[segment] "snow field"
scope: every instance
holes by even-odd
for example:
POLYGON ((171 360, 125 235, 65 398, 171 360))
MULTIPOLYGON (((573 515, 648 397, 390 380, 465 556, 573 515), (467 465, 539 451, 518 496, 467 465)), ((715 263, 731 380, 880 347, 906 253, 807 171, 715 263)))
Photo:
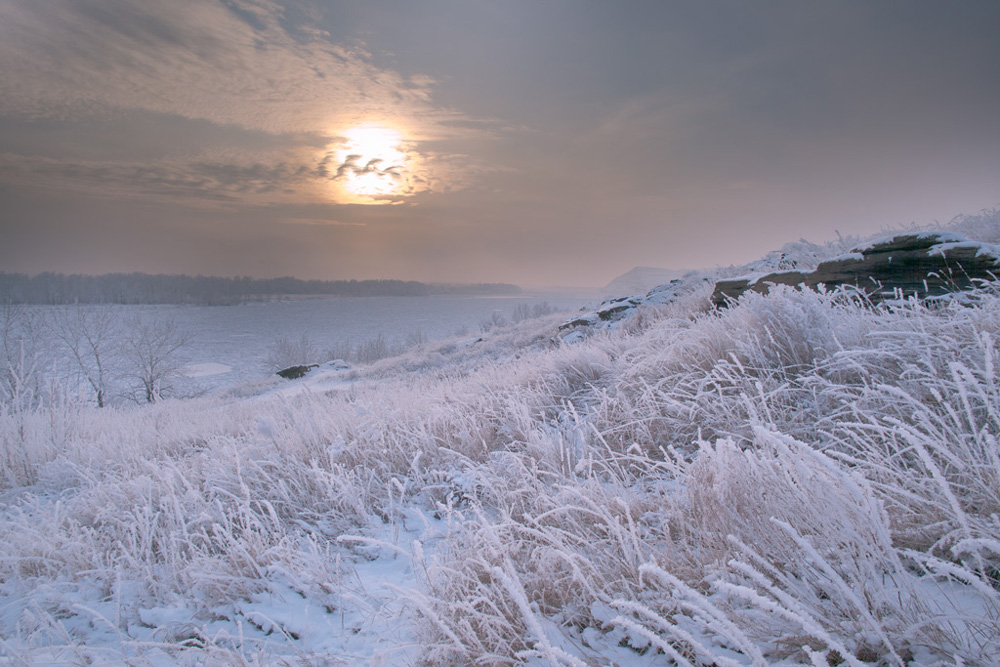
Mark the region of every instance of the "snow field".
POLYGON ((696 295, 570 345, 553 341, 554 319, 527 322, 468 341, 425 344, 400 358, 294 385, 268 385, 262 395, 164 401, 150 406, 96 409, 69 403, 28 411, 7 409, 0 419, 0 654, 16 664, 203 664, 657 665, 994 664, 1000 659, 1000 447, 1000 389, 997 382, 1000 291, 987 285, 964 304, 900 303, 874 310, 849 294, 774 289, 769 295, 747 294, 737 308, 711 313, 696 295))

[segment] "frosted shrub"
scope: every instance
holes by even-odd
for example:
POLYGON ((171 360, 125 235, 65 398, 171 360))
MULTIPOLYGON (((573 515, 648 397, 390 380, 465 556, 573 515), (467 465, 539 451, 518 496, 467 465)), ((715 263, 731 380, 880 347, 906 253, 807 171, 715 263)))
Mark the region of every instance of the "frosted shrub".
POLYGON ((905 571, 893 547, 887 517, 867 483, 815 449, 784 436, 759 429, 753 450, 737 451, 732 442, 722 441, 711 447, 703 446, 686 479, 692 534, 702 548, 711 547, 719 554, 718 566, 734 573, 716 585, 738 605, 746 602, 764 614, 766 620, 755 618, 756 614, 740 612, 736 620, 751 636, 766 631, 768 641, 778 648, 804 636, 843 654, 845 645, 854 656, 864 649, 880 657, 889 654, 899 665, 910 647, 896 644, 894 638, 907 637, 920 609, 911 575, 905 571))
POLYGON ((485 333, 507 326, 508 322, 505 316, 499 311, 494 311, 490 317, 480 322, 480 330, 485 333))
POLYGON ((37 313, 23 306, 4 302, 0 304, 0 410, 5 408, 13 412, 29 411, 45 403, 47 398, 45 374, 52 369, 54 362, 52 346, 48 339, 46 323, 37 313))
POLYGON ((1000 244, 1000 207, 991 209, 986 209, 975 215, 959 215, 949 223, 948 229, 977 241, 994 244, 1000 244))
MULTIPOLYGON (((827 385, 823 391, 836 395, 843 407, 826 418, 820 426, 831 435, 837 447, 865 470, 867 475, 884 489, 902 538, 923 546, 970 536, 973 530, 996 530, 990 517, 1000 511, 1000 451, 996 435, 1000 430, 1000 389, 996 379, 999 357, 995 338, 1000 334, 1000 322, 983 316, 976 310, 953 305, 947 313, 907 313, 906 318, 894 318, 878 336, 884 340, 898 338, 899 344, 886 349, 869 351, 864 363, 881 371, 865 374, 869 381, 852 387, 827 385), (895 382, 884 376, 885 357, 889 357, 896 372, 895 382)), ((859 356, 844 354, 832 358, 827 366, 835 372, 845 365, 857 366, 859 356)), ((995 314, 999 302, 996 296, 985 296, 995 314)))
POLYGON ((425 655, 432 664, 467 664, 471 659, 486 664, 517 664, 516 655, 528 649, 531 643, 524 612, 518 607, 518 599, 524 596, 523 589, 518 589, 520 576, 507 553, 518 557, 522 549, 519 541, 511 542, 512 536, 480 523, 481 530, 460 537, 452 542, 446 555, 428 570, 428 593, 415 595, 413 601, 426 623, 425 632, 430 640, 425 655), (507 541, 502 547, 500 539, 507 541))
POLYGON ((848 295, 837 293, 822 294, 785 288, 769 295, 747 294, 739 307, 722 312, 699 315, 692 320, 668 319, 641 336, 638 344, 624 354, 622 378, 603 395, 593 414, 595 424, 610 442, 638 443, 652 453, 661 447, 687 447, 700 438, 734 437, 749 439, 748 420, 757 414, 799 437, 814 436, 814 424, 826 407, 825 398, 813 392, 811 370, 829 355, 860 340, 866 330, 864 309, 848 295))
POLYGON ((614 377, 615 365, 612 357, 613 353, 602 347, 601 341, 596 340, 585 346, 567 346, 553 351, 539 360, 537 388, 546 394, 548 405, 536 406, 544 411, 547 416, 561 411, 567 402, 587 403, 592 395, 610 379, 614 377))
POLYGON ((541 318, 552 314, 556 311, 546 300, 532 305, 525 303, 520 303, 515 306, 511 316, 511 322, 518 323, 527 320, 541 318))
POLYGON ((648 531, 663 529, 660 520, 649 523, 664 506, 639 494, 623 498, 598 478, 619 473, 621 469, 586 469, 586 456, 569 470, 547 470, 527 456, 512 453, 498 457, 481 479, 489 486, 471 508, 454 511, 452 520, 464 528, 450 540, 445 551, 427 568, 428 592, 413 601, 425 621, 427 634, 434 639, 428 654, 433 664, 466 664, 470 659, 489 664, 518 664, 533 657, 546 659, 552 664, 582 664, 577 653, 563 650, 567 637, 595 624, 592 608, 609 600, 613 594, 636 590, 644 548, 653 546, 648 531))
POLYGON ((719 323, 732 341, 731 355, 735 355, 749 373, 781 371, 787 373, 807 372, 818 363, 845 347, 857 344, 863 334, 868 305, 865 299, 849 288, 822 293, 777 284, 766 295, 748 290, 740 299, 739 307, 726 309, 719 317, 719 323))
MULTIPOLYGON (((848 390, 840 387, 846 407, 826 424, 838 451, 875 483, 886 501, 896 541, 906 559, 921 572, 946 583, 958 580, 980 592, 982 613, 969 616, 960 610, 962 605, 948 597, 936 614, 951 628, 946 642, 962 655, 980 660, 998 650, 994 638, 1000 635, 1000 595, 997 591, 1000 568, 1000 448, 997 439, 1000 398, 996 381, 997 355, 995 339, 998 329, 994 318, 988 318, 976 309, 957 308, 946 317, 926 317, 914 334, 915 343, 894 355, 902 370, 898 384, 880 383, 848 390)), ((894 331, 901 338, 914 326, 912 312, 903 329, 894 331)))
POLYGON ((353 359, 361 363, 371 363, 397 354, 402 351, 389 345, 382 335, 379 336, 364 343, 358 346, 355 351, 353 359))
POLYGON ((298 340, 292 340, 285 336, 280 336, 269 346, 267 355, 262 363, 266 370, 273 372, 296 365, 302 365, 316 363, 318 359, 318 351, 313 342, 307 335, 303 334, 298 340))
POLYGON ((326 349, 324 357, 329 360, 341 360, 348 361, 353 358, 354 347, 348 338, 337 342, 326 349))
POLYGON ((406 334, 404 344, 406 348, 412 348, 427 343, 429 339, 426 333, 421 328, 415 328, 406 334))

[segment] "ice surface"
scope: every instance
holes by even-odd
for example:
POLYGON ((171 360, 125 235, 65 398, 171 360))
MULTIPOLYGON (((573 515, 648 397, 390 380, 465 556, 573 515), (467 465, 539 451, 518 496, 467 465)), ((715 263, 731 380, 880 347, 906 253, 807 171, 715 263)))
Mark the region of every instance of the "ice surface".
POLYGON ((227 365, 216 362, 204 362, 188 364, 182 367, 181 371, 186 377, 195 378, 206 377, 224 374, 232 372, 232 367, 227 365))

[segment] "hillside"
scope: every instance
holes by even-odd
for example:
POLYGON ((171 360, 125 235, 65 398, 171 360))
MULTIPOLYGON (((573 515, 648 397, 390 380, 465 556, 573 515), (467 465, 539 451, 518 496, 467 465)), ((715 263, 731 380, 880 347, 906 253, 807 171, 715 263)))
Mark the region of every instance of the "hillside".
POLYGON ((601 295, 620 296, 645 292, 659 285, 682 276, 685 272, 668 269, 649 267, 636 267, 615 278, 602 288, 601 295))
MULTIPOLYGON (((991 665, 1000 661, 1000 385, 1000 287, 990 282, 965 291, 965 298, 932 303, 913 298, 876 306, 842 290, 820 292, 776 285, 765 294, 749 290, 727 309, 710 307, 713 280, 698 279, 682 290, 665 287, 650 293, 663 296, 566 334, 562 315, 528 320, 475 337, 423 344, 403 356, 352 369, 320 368, 300 380, 241 385, 215 397, 100 410, 66 401, 32 409, 11 401, 0 418, 0 655, 18 664, 736 665, 991 665)), ((857 245, 855 238, 825 245, 796 243, 753 264, 719 271, 720 278, 788 269, 809 270, 857 245)), ((1000 213, 957 219, 949 230, 988 243, 1000 232, 1000 213)))

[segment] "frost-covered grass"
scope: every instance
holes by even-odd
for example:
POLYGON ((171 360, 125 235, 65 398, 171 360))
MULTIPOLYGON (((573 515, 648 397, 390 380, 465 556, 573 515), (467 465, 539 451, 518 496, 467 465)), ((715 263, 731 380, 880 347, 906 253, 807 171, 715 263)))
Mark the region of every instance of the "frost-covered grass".
POLYGON ((907 664, 988 665, 1000 662, 1000 291, 989 285, 961 304, 900 303, 875 309, 848 294, 774 289, 769 295, 747 294, 738 307, 710 313, 701 293, 570 345, 553 338, 558 318, 526 321, 479 336, 420 345, 402 357, 296 384, 265 383, 223 396, 99 410, 70 403, 4 412, 0 422, 0 654, 19 664, 243 664, 622 665, 907 664))

